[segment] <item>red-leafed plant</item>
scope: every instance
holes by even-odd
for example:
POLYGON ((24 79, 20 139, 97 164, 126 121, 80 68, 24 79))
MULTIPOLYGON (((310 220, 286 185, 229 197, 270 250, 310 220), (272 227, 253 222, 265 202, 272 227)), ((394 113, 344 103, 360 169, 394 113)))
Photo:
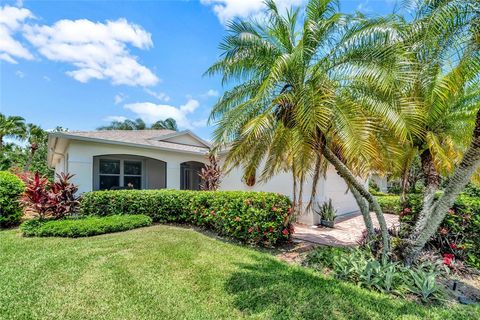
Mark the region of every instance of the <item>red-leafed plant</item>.
POLYGON ((25 174, 20 176, 24 182, 26 187, 20 201, 27 210, 37 214, 41 220, 48 216, 51 210, 51 204, 50 197, 48 189, 49 185, 48 179, 41 177, 38 172, 33 175, 25 174))
POLYGON ((221 171, 220 167, 218 164, 218 159, 214 153, 210 153, 208 157, 209 163, 204 165, 206 166, 200 170, 202 171, 198 174, 202 180, 200 186, 201 190, 208 191, 217 191, 220 185, 221 171))
POLYGON ((51 208, 53 215, 57 218, 62 218, 67 214, 76 212, 78 208, 80 203, 79 198, 76 194, 78 190, 77 186, 70 182, 70 179, 75 175, 67 173, 59 173, 57 177, 56 181, 50 184, 50 195, 52 208, 51 208))
POLYGON ((38 172, 33 175, 29 174, 20 175, 25 184, 26 188, 21 198, 21 202, 27 210, 38 215, 40 219, 51 217, 56 219, 63 218, 66 214, 73 213, 78 209, 79 203, 79 198, 74 194, 78 191, 78 187, 68 181, 73 177, 73 175, 64 173, 58 174, 56 182, 50 182, 47 178, 41 177, 38 172))

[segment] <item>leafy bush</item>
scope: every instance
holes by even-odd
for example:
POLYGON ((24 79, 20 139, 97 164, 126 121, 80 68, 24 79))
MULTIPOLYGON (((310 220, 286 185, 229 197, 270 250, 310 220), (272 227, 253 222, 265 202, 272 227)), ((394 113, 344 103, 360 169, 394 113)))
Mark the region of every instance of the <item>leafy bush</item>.
POLYGON ((258 244, 273 245, 280 241, 289 239, 293 229, 290 222, 292 210, 290 200, 285 196, 273 193, 230 191, 215 191, 145 190, 121 190, 117 191, 99 191, 86 193, 81 200, 81 213, 88 215, 143 214, 150 216, 156 222, 188 223, 210 229, 220 234, 251 243, 258 244))
POLYGON ((20 197, 25 187, 21 180, 15 175, 5 171, 0 171, 0 227, 9 227, 18 224, 23 213, 21 206, 19 202, 20 197))
MULTIPOLYGON (((480 269, 480 198, 462 194, 456 200, 453 207, 443 221, 434 237, 431 239, 430 244, 437 248, 442 255, 449 254, 453 254, 456 259, 462 260, 474 267, 480 269)), ((404 226, 403 228, 408 230, 416 219, 416 217, 422 209, 422 202, 421 195, 409 195, 407 199, 407 207, 401 214, 401 220, 404 226)), ((445 263, 452 268, 454 264, 445 263)))
POLYGON ((400 196, 392 195, 387 195, 385 196, 376 196, 377 201, 382 209, 384 213, 394 214, 398 214, 402 209, 400 201, 400 196))
POLYGON ((83 237, 128 230, 141 227, 147 226, 152 224, 152 219, 144 215, 116 215, 105 217, 96 217, 68 218, 61 220, 45 220, 35 219, 24 222, 20 227, 24 236, 50 237, 83 237))
POLYGON ((51 217, 59 219, 70 213, 76 212, 79 205, 78 197, 75 195, 79 188, 69 181, 74 175, 64 173, 58 174, 56 181, 51 182, 45 177, 41 177, 38 172, 33 175, 29 174, 23 175, 22 178, 26 185, 25 191, 22 196, 21 201, 24 207, 38 215, 40 219, 51 217))
POLYGON ((386 260, 376 260, 367 250, 355 249, 321 248, 317 248, 307 255, 305 264, 318 270, 322 270, 326 268, 332 269, 335 277, 342 280, 354 283, 366 288, 387 293, 400 294, 410 292, 416 295, 425 302, 439 298, 441 293, 441 288, 437 282, 437 278, 442 271, 433 265, 422 265, 410 268, 405 267, 403 264, 386 260))
POLYGON ((318 211, 315 212, 320 216, 322 220, 329 221, 334 221, 336 216, 336 211, 334 207, 333 206, 332 201, 330 198, 329 200, 322 203, 319 207, 318 211))

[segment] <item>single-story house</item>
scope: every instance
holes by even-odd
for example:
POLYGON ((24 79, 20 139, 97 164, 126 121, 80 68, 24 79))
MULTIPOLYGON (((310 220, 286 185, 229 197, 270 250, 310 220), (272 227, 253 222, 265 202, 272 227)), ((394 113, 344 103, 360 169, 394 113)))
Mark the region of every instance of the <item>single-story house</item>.
MULTIPOLYGON (((207 155, 211 144, 190 131, 152 130, 144 130, 128 131, 115 130, 111 131, 75 131, 50 133, 48 143, 48 164, 56 173, 67 172, 74 174, 73 182, 77 184, 81 193, 90 191, 120 188, 129 186, 138 189, 169 189, 198 190, 200 183, 199 171, 208 160, 207 155)), ((338 176, 334 168, 329 168, 326 177, 318 182, 317 201, 322 202, 331 198, 339 216, 358 211, 357 205, 342 178, 338 176)), ((259 182, 249 187, 242 179, 241 168, 233 170, 222 177, 220 190, 243 190, 277 192, 292 197, 293 181, 290 173, 280 173, 265 183, 259 182)), ((318 215, 310 212, 299 217, 300 222, 311 224, 318 223, 318 215)), ((311 190, 311 182, 306 181, 305 190, 311 190)), ((305 192, 305 201, 308 201, 309 192, 305 192)), ((224 156, 220 155, 220 163, 224 156)))

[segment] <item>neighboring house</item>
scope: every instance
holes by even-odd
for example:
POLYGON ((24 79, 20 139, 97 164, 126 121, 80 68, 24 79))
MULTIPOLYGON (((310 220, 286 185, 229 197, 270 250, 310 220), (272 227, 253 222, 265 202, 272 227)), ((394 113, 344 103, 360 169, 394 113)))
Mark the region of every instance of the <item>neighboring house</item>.
MULTIPOLYGON (((68 172, 74 174, 73 182, 79 186, 81 193, 95 190, 117 189, 129 186, 138 189, 167 189, 198 190, 200 184, 199 171, 207 161, 210 144, 190 131, 178 132, 167 130, 109 131, 79 131, 50 133, 48 143, 48 165, 55 169, 55 173, 68 172)), ((358 206, 341 177, 331 168, 319 182, 317 188, 317 201, 322 202, 331 198, 339 214, 345 214, 358 211, 358 206)), ((292 197, 293 180, 290 173, 280 173, 265 183, 257 183, 250 187, 243 182, 241 169, 237 168, 222 177, 220 190, 246 190, 276 192, 292 197)), ((298 220, 308 224, 318 223, 318 216, 313 213, 305 213, 298 220)), ((304 188, 304 202, 308 201, 312 183, 307 181, 304 188)), ((224 156, 220 155, 220 163, 224 156)))

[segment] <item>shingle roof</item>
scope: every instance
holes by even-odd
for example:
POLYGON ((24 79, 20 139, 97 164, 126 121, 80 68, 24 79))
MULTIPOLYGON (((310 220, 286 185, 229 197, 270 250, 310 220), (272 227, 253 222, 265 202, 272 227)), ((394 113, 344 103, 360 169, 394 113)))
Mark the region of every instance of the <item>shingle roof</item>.
POLYGON ((78 138, 82 140, 96 140, 105 142, 133 144, 141 146, 155 147, 180 151, 199 153, 204 154, 208 152, 208 148, 182 144, 159 140, 164 136, 173 134, 177 131, 167 130, 103 130, 101 131, 73 131, 57 133, 53 134, 62 137, 72 139, 78 138))

